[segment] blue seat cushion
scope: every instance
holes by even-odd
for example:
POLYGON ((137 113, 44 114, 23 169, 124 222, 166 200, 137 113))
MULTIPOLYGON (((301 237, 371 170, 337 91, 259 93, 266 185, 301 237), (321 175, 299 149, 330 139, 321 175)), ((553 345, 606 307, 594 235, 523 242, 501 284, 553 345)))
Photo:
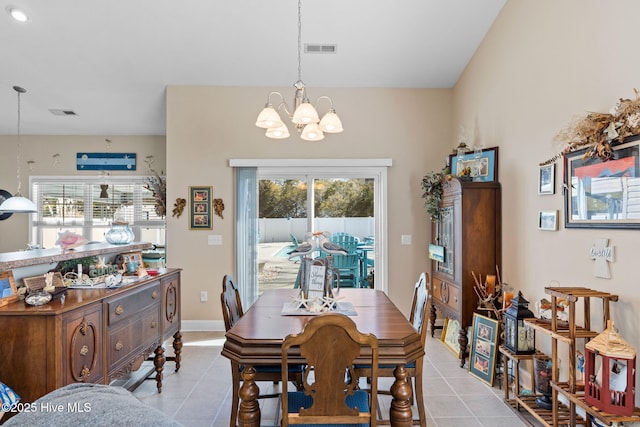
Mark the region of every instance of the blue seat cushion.
MULTIPOLYGON (((288 392, 288 413, 297 413, 300 408, 308 408, 312 405, 313 401, 312 397, 307 395, 300 391, 301 392, 288 392)), ((355 390, 353 395, 348 395, 346 399, 346 404, 351 408, 357 408, 361 412, 369 412, 369 396, 367 392, 362 390, 355 390)), ((331 426, 346 427, 368 427, 370 424, 330 424, 331 426)), ((319 424, 312 425, 296 424, 296 427, 317 427, 319 424)))

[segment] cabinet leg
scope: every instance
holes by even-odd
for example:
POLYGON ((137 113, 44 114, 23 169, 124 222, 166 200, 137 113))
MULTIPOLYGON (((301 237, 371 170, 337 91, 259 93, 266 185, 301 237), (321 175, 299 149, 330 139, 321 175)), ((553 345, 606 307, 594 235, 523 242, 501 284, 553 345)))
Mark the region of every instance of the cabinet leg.
POLYGON ((175 372, 176 372, 180 369, 181 359, 181 352, 183 345, 182 338, 182 334, 180 330, 173 335, 174 340, 173 343, 175 367, 175 372))
POLYGON ((165 362, 164 349, 160 344, 155 351, 155 356, 153 361, 154 363, 156 375, 156 380, 158 393, 161 393, 162 389, 163 367, 165 362))
POLYGON ((430 321, 431 335, 432 339, 434 336, 434 332, 436 328, 435 326, 436 316, 437 318, 435 305, 431 304, 429 319, 430 321))
POLYGON ((459 331, 458 341, 460 349, 459 348, 460 368, 464 368, 466 360, 468 356, 467 345, 468 347, 468 340, 467 331, 466 327, 462 326, 459 331))

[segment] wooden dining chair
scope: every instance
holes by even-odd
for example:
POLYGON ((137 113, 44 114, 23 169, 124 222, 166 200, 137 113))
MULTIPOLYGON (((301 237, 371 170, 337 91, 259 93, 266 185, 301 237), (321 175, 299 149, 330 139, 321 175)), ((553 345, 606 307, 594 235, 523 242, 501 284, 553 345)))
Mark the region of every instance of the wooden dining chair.
MULTIPOLYGON (((419 279, 415 285, 409 321, 420 334, 423 348, 426 342, 427 326, 428 288, 429 277, 427 273, 423 272, 419 275, 419 279)), ((418 418, 413 420, 413 424, 426 427, 426 419, 423 394, 423 384, 422 380, 424 355, 419 358, 405 365, 407 373, 407 381, 413 381, 413 395, 418 411, 418 418)), ((367 365, 356 365, 355 370, 356 378, 370 378, 373 386, 372 371, 371 366, 367 365)), ((394 377, 395 365, 382 365, 378 367, 378 378, 394 377)), ((389 425, 391 420, 385 419, 379 419, 378 424, 385 425, 389 425)), ((389 391, 378 388, 378 394, 385 395, 390 395, 389 391)))
MULTIPOLYGON (((240 296, 234 280, 230 274, 223 277, 221 300, 222 309, 225 326, 225 330, 227 331, 244 315, 240 296)), ((237 419, 239 404, 239 391, 242 371, 244 367, 236 362, 231 361, 232 383, 232 403, 230 423, 230 427, 235 427, 237 423, 237 419)), ((255 381, 268 381, 276 383, 280 381, 282 376, 280 365, 254 365, 255 373, 255 381)), ((292 365, 287 368, 293 380, 299 386, 302 382, 302 365, 292 365)), ((269 394, 261 394, 258 398, 271 398, 280 397, 280 393, 273 393, 269 394)))
POLYGON ((358 331, 356 325, 348 316, 337 313, 324 313, 311 319, 306 325, 301 333, 289 335, 285 338, 282 348, 282 381, 284 385, 282 397, 282 427, 286 427, 291 424, 319 424, 326 425, 337 424, 368 425, 376 427, 376 398, 370 399, 376 393, 378 357, 378 339, 372 334, 363 334, 358 331), (371 395, 363 390, 358 390, 356 382, 350 380, 354 378, 353 363, 360 356, 363 346, 373 368, 371 372, 373 381, 371 395), (298 352, 305 359, 306 365, 303 377, 303 390, 289 392, 287 388, 288 374, 286 368, 290 355, 298 352))

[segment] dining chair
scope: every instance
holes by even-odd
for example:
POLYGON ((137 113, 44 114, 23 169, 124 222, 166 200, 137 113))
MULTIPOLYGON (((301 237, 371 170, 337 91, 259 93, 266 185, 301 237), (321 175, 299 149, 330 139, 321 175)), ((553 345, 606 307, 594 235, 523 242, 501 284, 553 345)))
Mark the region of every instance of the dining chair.
MULTIPOLYGON (((223 277, 221 299, 222 310, 225 326, 225 330, 228 331, 244 315, 240 295, 233 278, 230 274, 223 277)), ((237 423, 237 419, 239 404, 239 394, 241 375, 244 367, 236 362, 231 361, 232 383, 232 403, 230 423, 230 427, 235 427, 237 423)), ((255 373, 255 381, 269 381, 275 383, 279 382, 282 376, 280 365, 254 365, 255 373)), ((302 365, 292 365, 287 368, 292 377, 292 380, 299 386, 302 382, 302 365)), ((280 393, 273 393, 269 394, 261 394, 258 398, 273 398, 280 397, 280 393)))
MULTIPOLYGON (((414 288, 411 311, 409 321, 420 334, 423 349, 426 343, 427 323, 426 318, 428 303, 428 285, 429 277, 427 273, 422 272, 414 288)), ((405 365, 407 373, 407 381, 413 381, 413 398, 416 403, 418 411, 418 418, 413 420, 412 424, 426 427, 426 420, 423 393, 423 384, 422 380, 424 355, 419 358, 405 365)), ((369 378, 373 386, 372 370, 370 365, 355 365, 356 378, 369 378)), ((394 371, 396 367, 392 365, 380 365, 378 368, 378 378, 394 377, 394 371)), ((386 425, 390 425, 390 420, 384 419, 379 419, 377 424, 386 425)), ((378 394, 383 395, 390 395, 388 390, 378 389, 378 394)))
POLYGON ((377 384, 378 348, 378 341, 374 334, 364 334, 358 331, 356 325, 348 316, 337 313, 324 313, 311 319, 305 326, 301 333, 288 335, 284 340, 282 347, 282 381, 284 385, 282 397, 282 427, 301 424, 327 425, 334 424, 362 426, 369 425, 375 427, 377 401, 370 396, 375 396, 377 384), (373 368, 371 374, 373 379, 371 395, 364 390, 358 390, 356 382, 350 379, 354 378, 353 363, 360 355, 363 348, 373 368), (286 369, 290 354, 299 354, 305 359, 306 365, 302 391, 287 391, 288 373, 286 369))

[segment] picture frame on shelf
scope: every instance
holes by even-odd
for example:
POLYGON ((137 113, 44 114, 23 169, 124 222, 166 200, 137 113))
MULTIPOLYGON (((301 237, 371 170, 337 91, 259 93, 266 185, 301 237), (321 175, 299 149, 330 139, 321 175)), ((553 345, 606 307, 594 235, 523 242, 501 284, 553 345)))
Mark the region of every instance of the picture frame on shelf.
POLYGON ((592 156, 584 158, 587 149, 573 151, 564 155, 564 223, 566 228, 640 229, 640 213, 635 210, 637 198, 634 192, 627 189, 640 184, 640 135, 627 138, 622 143, 611 143, 612 158, 606 161, 592 156))
POLYGON ((538 179, 538 195, 550 195, 555 194, 555 163, 547 165, 539 166, 538 179))
POLYGON ((5 271, 0 273, 0 307, 1 307, 13 302, 18 301, 19 297, 16 285, 12 271, 5 271))
POLYGON ((497 353, 499 330, 499 321, 474 312, 473 319, 473 334, 469 359, 469 373, 491 386, 493 386, 497 353))
POLYGON ((538 229, 546 231, 556 231, 558 228, 558 210, 541 210, 538 214, 538 229))
POLYGON ((189 186, 189 193, 190 230, 212 230, 212 186, 189 186))
POLYGON ((492 147, 474 151, 468 152, 461 158, 456 154, 450 154, 449 157, 450 172, 452 176, 458 177, 461 169, 469 166, 472 170, 476 162, 480 162, 479 170, 479 174, 473 178, 473 181, 482 182, 491 182, 498 181, 498 147, 492 147))

